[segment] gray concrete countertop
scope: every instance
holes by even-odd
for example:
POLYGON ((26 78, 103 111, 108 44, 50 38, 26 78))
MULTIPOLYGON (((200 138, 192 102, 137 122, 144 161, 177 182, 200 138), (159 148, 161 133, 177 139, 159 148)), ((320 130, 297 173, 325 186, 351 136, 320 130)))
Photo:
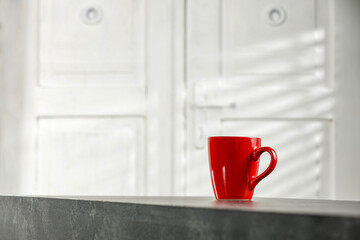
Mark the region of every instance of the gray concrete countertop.
POLYGON ((360 239, 360 202, 346 201, 256 198, 250 201, 238 200, 217 201, 213 198, 207 197, 135 197, 89 196, 0 196, 0 239, 360 239))

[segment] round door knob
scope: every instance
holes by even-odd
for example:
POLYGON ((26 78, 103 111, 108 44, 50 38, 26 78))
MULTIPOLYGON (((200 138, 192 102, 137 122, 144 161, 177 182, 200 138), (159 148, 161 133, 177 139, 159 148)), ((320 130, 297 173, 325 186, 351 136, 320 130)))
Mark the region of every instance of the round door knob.
POLYGON ((285 10, 281 7, 269 7, 265 13, 265 19, 267 23, 273 26, 279 26, 283 24, 285 22, 286 18, 286 14, 285 10))
POLYGON ((91 25, 94 25, 100 23, 103 17, 103 13, 101 7, 97 5, 88 5, 84 7, 81 14, 81 17, 84 23, 91 25))

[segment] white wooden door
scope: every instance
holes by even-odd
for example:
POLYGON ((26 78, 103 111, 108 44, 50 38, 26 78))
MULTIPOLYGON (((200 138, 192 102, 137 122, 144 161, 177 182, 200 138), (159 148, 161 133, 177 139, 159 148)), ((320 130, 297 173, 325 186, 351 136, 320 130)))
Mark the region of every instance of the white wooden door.
MULTIPOLYGON (((274 172, 257 186, 254 196, 270 197, 319 198, 333 198, 335 193, 334 186, 334 147, 333 143, 334 125, 334 84, 330 69, 332 55, 329 1, 315 0, 298 1, 294 0, 264 1, 232 0, 214 1, 199 0, 188 2, 187 48, 188 64, 187 84, 191 93, 188 106, 188 133, 189 149, 186 170, 187 176, 186 195, 212 195, 207 157, 207 137, 213 135, 255 136, 262 138, 262 145, 272 146, 278 153, 278 164, 274 172)), ((260 164, 260 172, 266 168, 269 160, 263 157, 260 164)))
POLYGON ((105 0, 92 1, 84 0, 77 1, 65 0, 33 0, 29 1, 4 1, 2 11, 2 23, 5 33, 3 45, 8 49, 3 56, 8 68, 7 74, 2 81, 4 96, 2 96, 4 116, 1 127, 1 147, 3 172, 2 179, 2 193, 80 195, 169 195, 171 191, 171 164, 172 128, 171 115, 172 101, 161 101, 170 97, 172 88, 171 51, 165 50, 171 48, 171 2, 167 0, 149 3, 143 0, 123 0, 119 1, 105 0), (22 63, 17 66, 13 60, 22 63))

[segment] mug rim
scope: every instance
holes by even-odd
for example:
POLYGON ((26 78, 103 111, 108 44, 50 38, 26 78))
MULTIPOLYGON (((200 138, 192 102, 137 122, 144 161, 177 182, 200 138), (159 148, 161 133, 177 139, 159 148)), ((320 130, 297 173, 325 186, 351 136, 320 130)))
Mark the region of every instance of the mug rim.
POLYGON ((208 139, 215 138, 234 138, 241 139, 239 138, 246 139, 256 139, 261 140, 261 138, 259 137, 254 137, 238 136, 212 136, 208 137, 208 139))

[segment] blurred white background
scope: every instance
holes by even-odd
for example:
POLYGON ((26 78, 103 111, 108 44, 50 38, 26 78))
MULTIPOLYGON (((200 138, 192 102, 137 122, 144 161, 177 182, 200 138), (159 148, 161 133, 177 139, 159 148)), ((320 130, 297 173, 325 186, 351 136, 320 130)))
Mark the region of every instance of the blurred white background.
MULTIPOLYGON (((276 170, 257 186, 254 197, 314 198, 360 200, 360 59, 360 1, 354 0, 167 0, 0 0, 0 194, 120 195, 151 195, 212 196, 207 154, 207 135, 232 135, 261 137, 264 145, 272 146, 278 153, 279 160, 276 170)), ((261 172, 268 165, 267 155, 261 158, 261 172)))

